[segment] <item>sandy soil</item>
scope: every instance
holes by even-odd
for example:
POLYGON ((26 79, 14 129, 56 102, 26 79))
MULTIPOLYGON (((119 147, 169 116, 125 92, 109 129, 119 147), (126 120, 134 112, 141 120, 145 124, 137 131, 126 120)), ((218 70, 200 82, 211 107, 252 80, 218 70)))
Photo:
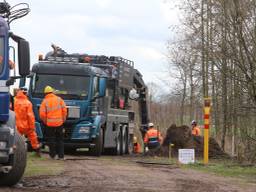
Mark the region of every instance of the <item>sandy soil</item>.
POLYGON ((61 175, 55 176, 44 176, 25 178, 22 181, 20 185, 10 188, 0 188, 0 192, 22 192, 26 191, 47 192, 77 192, 81 191, 94 192, 124 192, 128 191, 141 192, 149 192, 153 191, 162 192, 183 192, 187 191, 192 192, 256 192, 256 184, 246 184, 240 180, 221 177, 216 176, 212 174, 204 173, 192 170, 182 169, 176 166, 156 165, 146 165, 135 163, 136 158, 126 157, 102 157, 98 158, 90 157, 79 157, 69 156, 65 163, 65 170, 61 175))

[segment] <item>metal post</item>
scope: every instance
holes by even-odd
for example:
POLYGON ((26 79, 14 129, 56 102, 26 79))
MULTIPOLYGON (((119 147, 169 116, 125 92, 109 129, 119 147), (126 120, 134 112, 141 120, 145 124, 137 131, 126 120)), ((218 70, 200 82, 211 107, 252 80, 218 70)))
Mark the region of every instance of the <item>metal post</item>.
POLYGON ((204 164, 208 164, 209 150, 209 130, 210 126, 209 124, 210 108, 210 100, 211 102, 210 98, 205 98, 204 101, 204 164))
POLYGON ((171 159, 172 157, 172 153, 171 155, 172 149, 172 147, 175 145, 171 143, 170 142, 169 146, 168 150, 169 148, 168 158, 171 159))

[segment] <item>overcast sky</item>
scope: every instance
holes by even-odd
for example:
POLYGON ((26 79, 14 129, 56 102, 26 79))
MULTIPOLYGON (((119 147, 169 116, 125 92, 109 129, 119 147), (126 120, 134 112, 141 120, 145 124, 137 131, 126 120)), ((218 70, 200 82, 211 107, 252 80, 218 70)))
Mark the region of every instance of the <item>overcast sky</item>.
POLYGON ((12 31, 26 38, 30 42, 31 52, 31 60, 32 64, 36 62, 37 56, 40 53, 46 54, 50 49, 50 44, 54 43, 60 46, 67 52, 72 53, 76 52, 92 54, 121 56, 127 59, 135 61, 135 67, 143 74, 145 82, 155 82, 159 84, 159 79, 165 79, 166 77, 166 51, 166 44, 172 35, 168 27, 178 22, 176 12, 170 10, 171 5, 164 0, 71 0, 7 0, 12 5, 22 2, 29 3, 31 11, 28 16, 13 22, 11 26, 12 31))

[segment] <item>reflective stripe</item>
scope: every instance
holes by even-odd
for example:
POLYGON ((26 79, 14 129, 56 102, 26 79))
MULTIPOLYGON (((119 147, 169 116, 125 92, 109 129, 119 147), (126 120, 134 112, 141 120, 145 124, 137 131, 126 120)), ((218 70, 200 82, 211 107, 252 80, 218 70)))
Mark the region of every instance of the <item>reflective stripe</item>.
POLYGON ((6 87, 0 87, 0 92, 9 92, 9 87, 5 86, 6 87))
POLYGON ((62 107, 60 105, 56 105, 58 106, 48 107, 47 106, 46 111, 49 112, 61 109, 62 107))
POLYGON ((62 109, 60 98, 58 96, 58 104, 56 106, 50 107, 49 106, 47 99, 46 101, 46 112, 49 112, 57 110, 62 109))
POLYGON ((61 105, 62 110, 64 107, 65 109, 65 106, 63 102, 61 105))
POLYGON ((62 107, 60 98, 58 97, 57 96, 58 104, 58 105, 62 107))
POLYGON ((42 112, 46 112, 46 109, 41 109, 42 112))
POLYGON ((63 103, 61 101, 60 97, 58 97, 58 101, 60 108, 61 109, 65 107, 63 103))
POLYGON ((47 108, 49 107, 48 104, 47 98, 45 101, 45 108, 47 113, 47 108))
POLYGON ((65 105, 64 102, 61 102, 61 98, 58 97, 59 104, 63 110, 64 107, 65 109, 65 105))
POLYGON ((63 122, 63 119, 61 118, 47 118, 47 122, 63 122))

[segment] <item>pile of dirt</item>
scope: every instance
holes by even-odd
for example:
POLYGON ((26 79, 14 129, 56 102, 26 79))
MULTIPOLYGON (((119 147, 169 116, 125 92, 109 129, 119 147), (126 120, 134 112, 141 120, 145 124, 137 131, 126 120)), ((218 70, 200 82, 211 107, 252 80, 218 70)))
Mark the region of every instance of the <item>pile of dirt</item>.
MULTIPOLYGON (((201 157, 203 156, 204 146, 204 138, 201 136, 193 136, 189 127, 185 125, 178 127, 174 124, 167 129, 166 136, 163 143, 162 147, 161 152, 163 156, 168 156, 168 147, 170 143, 175 144, 172 148, 172 155, 177 157, 178 153, 178 149, 188 148, 191 149, 195 149, 195 153, 196 157, 201 157)), ((228 158, 229 156, 221 149, 219 145, 214 138, 209 138, 209 158, 228 158)))

